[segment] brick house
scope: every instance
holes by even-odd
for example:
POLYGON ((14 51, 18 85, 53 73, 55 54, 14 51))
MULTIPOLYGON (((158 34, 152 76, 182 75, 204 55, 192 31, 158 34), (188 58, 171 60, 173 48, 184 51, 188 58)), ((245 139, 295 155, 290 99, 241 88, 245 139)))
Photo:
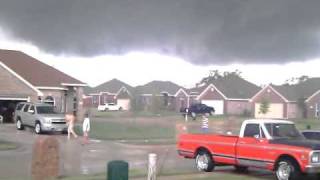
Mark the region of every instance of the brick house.
MULTIPOLYGON (((22 52, 10 50, 0 50, 0 104, 0 108, 5 115, 4 109, 12 111, 17 103, 22 101, 37 102, 42 102, 51 104, 55 106, 56 110, 60 112, 74 111, 80 119, 84 113, 82 97, 83 93, 83 88, 86 84, 50 66, 45 64, 34 58, 22 52)), ((6 121, 12 121, 12 116, 6 116, 6 121)))
POLYGON ((188 96, 184 89, 180 86, 176 84, 169 81, 153 81, 141 86, 139 86, 135 87, 135 93, 137 104, 142 107, 142 109, 146 110, 150 109, 154 100, 156 99, 159 101, 159 105, 168 110, 180 110, 181 107, 186 105, 186 104, 188 100, 188 96), (176 99, 179 98, 178 100, 176 99))
POLYGON ((86 99, 86 105, 90 106, 91 107, 97 107, 100 105, 108 103, 113 103, 117 104, 121 106, 123 110, 129 110, 130 108, 133 89, 131 86, 121 81, 116 79, 113 79, 109 81, 95 87, 91 88, 89 87, 85 88, 86 99))
POLYGON ((190 104, 195 103, 202 103, 215 108, 215 114, 220 115, 224 114, 233 115, 250 115, 252 112, 251 107, 252 105, 250 101, 253 96, 261 89, 254 84, 238 76, 233 75, 229 75, 229 76, 216 79, 212 79, 209 84, 205 85, 201 85, 195 88, 189 89, 190 100, 190 104))
POLYGON ((255 117, 260 118, 265 118, 263 117, 272 118, 284 118, 288 119, 293 118, 299 118, 304 117, 308 118, 319 117, 320 94, 320 78, 311 78, 300 83, 292 85, 287 84, 279 86, 274 85, 270 84, 259 91, 252 99, 253 104, 254 104, 253 108, 255 113, 255 117), (265 114, 259 113, 259 108, 262 101, 267 101, 269 104, 268 112, 265 114))

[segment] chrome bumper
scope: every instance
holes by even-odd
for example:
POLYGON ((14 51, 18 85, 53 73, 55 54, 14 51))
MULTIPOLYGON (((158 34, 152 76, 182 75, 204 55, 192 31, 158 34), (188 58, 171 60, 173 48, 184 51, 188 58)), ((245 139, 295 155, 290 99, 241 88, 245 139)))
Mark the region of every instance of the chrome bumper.
POLYGON ((305 169, 305 172, 308 173, 320 173, 320 164, 315 164, 317 165, 307 165, 305 169))

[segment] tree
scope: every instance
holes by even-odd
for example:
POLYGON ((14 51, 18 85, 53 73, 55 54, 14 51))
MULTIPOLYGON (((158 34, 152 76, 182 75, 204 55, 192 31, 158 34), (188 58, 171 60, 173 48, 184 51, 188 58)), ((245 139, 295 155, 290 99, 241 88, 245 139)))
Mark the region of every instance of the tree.
POLYGON ((206 85, 211 83, 212 81, 221 79, 225 78, 234 77, 241 77, 241 73, 237 68, 235 71, 231 72, 227 71, 221 72, 218 71, 220 70, 211 70, 209 71, 209 75, 208 77, 204 77, 198 84, 206 84, 206 85))
POLYGON ((270 102, 268 100, 264 99, 263 99, 260 105, 259 109, 259 113, 261 114, 265 114, 269 112, 270 102))

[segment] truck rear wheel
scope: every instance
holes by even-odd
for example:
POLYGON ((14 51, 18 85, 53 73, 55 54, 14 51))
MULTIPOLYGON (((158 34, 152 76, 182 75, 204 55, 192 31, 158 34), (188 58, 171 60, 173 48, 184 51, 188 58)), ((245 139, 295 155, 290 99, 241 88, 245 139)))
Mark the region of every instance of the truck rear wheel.
POLYGON ((300 169, 297 163, 294 161, 290 159, 283 159, 279 161, 278 162, 276 168, 276 176, 277 180, 296 180, 300 179, 301 175, 300 169))
POLYGON ((196 166, 199 171, 210 172, 214 169, 214 163, 210 154, 206 151, 199 151, 199 152, 196 157, 196 166))

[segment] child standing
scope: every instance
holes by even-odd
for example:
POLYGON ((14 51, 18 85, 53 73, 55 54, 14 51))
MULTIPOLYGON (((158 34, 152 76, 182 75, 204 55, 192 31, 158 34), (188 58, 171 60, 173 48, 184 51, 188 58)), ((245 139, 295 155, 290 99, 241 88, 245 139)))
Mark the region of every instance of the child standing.
POLYGON ((75 137, 73 138, 77 138, 78 137, 76 133, 74 131, 75 117, 72 112, 68 112, 65 116, 65 119, 67 123, 68 127, 68 139, 70 139, 71 135, 71 134, 75 137))
POLYGON ((83 123, 83 128, 82 126, 83 132, 83 144, 88 144, 89 139, 90 123, 89 114, 85 114, 85 117, 83 123))
POLYGON ((202 123, 201 128, 203 132, 204 133, 208 133, 209 129, 209 121, 207 115, 208 114, 203 114, 202 117, 202 123))

